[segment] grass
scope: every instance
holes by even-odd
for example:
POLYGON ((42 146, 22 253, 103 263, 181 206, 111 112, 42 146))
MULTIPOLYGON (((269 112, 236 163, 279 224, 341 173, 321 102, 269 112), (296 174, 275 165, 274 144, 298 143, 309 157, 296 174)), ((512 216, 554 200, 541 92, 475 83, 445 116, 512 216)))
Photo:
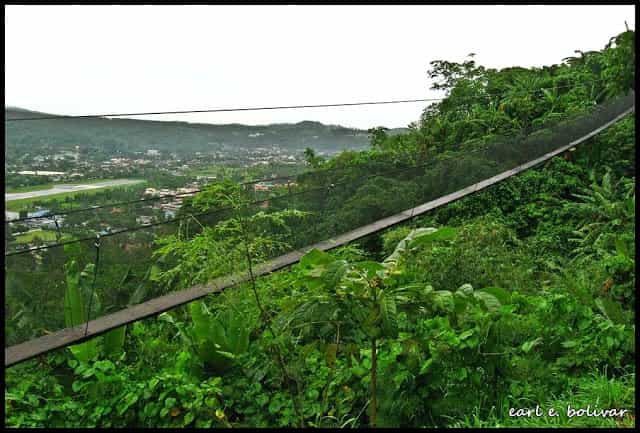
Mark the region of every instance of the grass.
POLYGON ((247 175, 245 174, 250 174, 249 178, 257 178, 255 179, 266 177, 269 173, 276 172, 281 176, 285 176, 299 174, 308 170, 308 168, 302 165, 295 165, 280 164, 276 163, 262 167, 247 169, 236 168, 231 169, 227 166, 222 166, 216 165, 205 167, 192 168, 186 171, 185 175, 194 176, 207 176, 230 177, 236 174, 247 175))
POLYGON ((229 173, 219 166, 210 166, 212 167, 207 167, 195 168, 187 170, 185 174, 193 176, 211 176, 215 175, 217 176, 221 176, 229 173))
MULTIPOLYGON (((511 405, 503 400, 500 410, 493 410, 484 420, 477 412, 454 423, 449 427, 531 427, 535 428, 554 427, 635 427, 635 374, 631 373, 617 378, 609 378, 604 374, 595 373, 590 376, 574 379, 574 389, 559 397, 551 398, 544 402, 538 403, 544 414, 538 417, 533 413, 529 416, 509 416, 508 409, 511 405), (574 410, 585 409, 590 405, 590 412, 612 409, 628 410, 622 418, 607 417, 581 416, 576 415, 569 417, 566 410, 569 405, 574 410), (557 411, 558 416, 549 416, 548 411, 551 407, 557 411)), ((527 401, 517 408, 535 408, 536 402, 527 401)))
POLYGON ((7 188, 4 193, 15 193, 28 192, 44 190, 50 189, 56 184, 52 183, 45 183, 47 184, 32 185, 28 186, 14 187, 7 188))
POLYGON ((33 241, 37 237, 44 241, 56 241, 56 231, 44 230, 40 229, 38 230, 34 230, 20 235, 16 237, 16 243, 29 243, 33 241))
MULTIPOLYGON (((30 210, 30 206, 36 202, 41 203, 62 200, 69 197, 71 198, 83 194, 91 195, 111 189, 138 187, 147 181, 141 179, 140 183, 135 184, 111 186, 85 190, 60 193, 43 196, 7 201, 5 203, 5 207, 7 211, 11 211, 18 212, 24 210, 30 210)), ((104 180, 97 180, 93 182, 86 182, 88 183, 92 183, 104 181, 104 180)))

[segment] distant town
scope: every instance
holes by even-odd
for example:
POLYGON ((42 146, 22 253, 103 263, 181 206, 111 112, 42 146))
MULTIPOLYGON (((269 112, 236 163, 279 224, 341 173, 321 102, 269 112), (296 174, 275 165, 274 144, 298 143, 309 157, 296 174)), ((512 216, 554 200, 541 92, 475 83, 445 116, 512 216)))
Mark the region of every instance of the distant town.
MULTIPOLYGON (((82 151, 81 145, 76 145, 73 151, 62 151, 49 155, 25 153, 19 161, 6 164, 6 177, 11 180, 12 187, 6 187, 5 198, 5 221, 12 221, 28 218, 18 224, 10 224, 13 238, 20 244, 20 248, 30 248, 38 245, 44 240, 53 240, 53 232, 62 230, 68 232, 91 227, 89 212, 84 221, 81 216, 75 216, 71 222, 64 215, 52 216, 60 202, 48 198, 72 193, 94 191, 102 192, 108 187, 123 186, 140 182, 147 183, 146 187, 131 192, 123 197, 130 200, 158 198, 154 200, 144 201, 137 205, 133 216, 136 225, 144 225, 175 218, 187 197, 191 197, 205 185, 231 173, 238 172, 254 172, 261 178, 274 178, 282 175, 285 167, 299 168, 304 165, 304 153, 285 150, 277 146, 246 149, 237 149, 233 152, 214 151, 210 152, 196 152, 190 156, 180 156, 175 153, 152 149, 127 155, 101 158, 82 151), (32 201, 22 209, 11 209, 15 204, 27 200, 32 201), (154 183, 144 180, 158 178, 154 183)), ((101 222, 96 221, 94 229, 101 235, 121 230, 127 226, 125 222, 119 223, 129 211, 121 206, 107 207, 101 222)), ((266 181, 253 184, 252 188, 257 192, 268 192, 277 184, 266 181)), ((88 207, 104 205, 119 200, 96 198, 88 207)), ((84 206, 79 202, 74 208, 84 206)))
MULTIPOLYGON (((253 125, 231 124, 203 124, 107 118, 83 119, 56 119, 54 124, 44 122, 12 122, 7 125, 5 156, 5 215, 9 234, 5 241, 7 246, 23 249, 59 240, 63 235, 75 238, 116 232, 129 227, 150 225, 175 218, 183 212, 190 197, 210 183, 225 179, 241 182, 263 179, 252 186, 257 197, 268 197, 279 184, 272 180, 308 170, 313 163, 343 150, 357 150, 369 147, 369 131, 310 121, 287 124, 253 125)), ((7 118, 38 117, 44 114, 16 108, 4 108, 7 118)))
MULTIPOLYGON (((18 161, 6 161, 5 172, 9 175, 46 176, 53 182, 76 181, 88 176, 109 178, 118 177, 125 177, 138 173, 140 169, 153 168, 178 176, 186 175, 195 170, 212 166, 227 166, 241 168, 246 168, 264 165, 298 165, 305 161, 301 150, 294 151, 283 149, 276 145, 269 147, 246 148, 207 152, 196 152, 189 156, 149 148, 146 152, 137 151, 130 155, 100 158, 86 153, 81 153, 81 146, 75 145, 76 151, 63 151, 49 155, 24 153, 18 161)), ((324 155, 323 151, 317 154, 324 155)))

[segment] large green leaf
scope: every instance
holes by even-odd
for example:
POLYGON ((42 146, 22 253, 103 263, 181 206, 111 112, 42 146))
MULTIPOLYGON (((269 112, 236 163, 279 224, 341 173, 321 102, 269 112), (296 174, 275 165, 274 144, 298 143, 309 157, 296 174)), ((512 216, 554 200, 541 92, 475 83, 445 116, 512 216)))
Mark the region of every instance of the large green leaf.
POLYGON ((84 305, 80 290, 80 274, 77 262, 73 259, 65 265, 66 283, 64 298, 64 311, 65 327, 72 327, 85 322, 86 316, 84 305))
POLYGON ((373 261, 362 261, 357 263, 357 268, 364 272, 369 279, 373 278, 377 276, 381 276, 381 272, 385 269, 383 265, 377 262, 373 261))
POLYGON ((457 232, 456 228, 447 227, 443 227, 431 232, 425 232, 417 234, 414 237, 410 242, 409 247, 414 248, 420 246, 429 244, 436 241, 449 240, 454 238, 457 232))
POLYGON ((464 296, 468 297, 473 295, 474 290, 471 284, 467 283, 462 285, 457 289, 456 293, 458 293, 464 296))
POLYGON ((398 244, 392 254, 383 261, 383 265, 388 268, 392 268, 397 266, 399 259, 410 249, 437 241, 450 239, 454 237, 456 233, 455 229, 447 227, 441 228, 419 228, 412 231, 402 240, 398 244))
POLYGON ((69 348, 73 355, 80 361, 87 362, 97 356, 98 352, 98 338, 94 338, 86 342, 75 345, 69 346, 69 348))
POLYGON ((325 269, 321 277, 326 287, 332 288, 337 286, 343 277, 349 269, 349 265, 347 261, 343 260, 337 260, 330 263, 325 269))
MULTIPOLYGON (((63 300, 65 325, 67 327, 71 327, 83 324, 87 320, 85 307, 81 292, 81 274, 76 260, 72 259, 65 265, 66 286, 63 300)), ((69 349, 76 358, 82 361, 87 362, 98 354, 98 339, 94 338, 80 344, 69 346, 69 349)))
POLYGON ((235 314, 231 311, 226 311, 217 318, 210 313, 202 301, 197 301, 188 305, 194 325, 193 330, 197 350, 200 357, 209 367, 220 373, 230 368, 236 355, 244 352, 248 349, 250 329, 248 329, 242 316, 235 314))
POLYGON ((126 334, 126 325, 123 325, 108 332, 104 334, 103 339, 103 347, 105 354, 112 355, 116 355, 121 353, 123 348, 126 334))
POLYGON ((193 330, 196 338, 198 342, 206 341, 209 334, 210 324, 210 317, 207 312, 204 303, 201 301, 196 301, 189 304, 189 309, 194 326, 193 330))
POLYGON ((314 248, 303 256, 300 260, 301 267, 306 268, 310 268, 318 266, 325 266, 334 261, 334 258, 330 254, 314 248))
POLYGON ((413 230, 403 239, 398 243, 392 254, 383 261, 385 267, 395 266, 402 255, 407 251, 409 243, 418 237, 430 235, 439 230, 435 228, 419 228, 414 230, 413 230))
POLYGON ((469 303, 470 297, 463 292, 459 290, 453 293, 454 305, 454 310, 457 314, 461 314, 466 310, 469 303))
POLYGON ((536 339, 528 341, 522 344, 521 349, 526 353, 530 352, 532 348, 539 344, 543 341, 541 337, 536 338, 536 339))
POLYGON ((226 331, 225 327, 219 319, 211 317, 209 323, 210 323, 209 334, 207 337, 207 339, 216 345, 218 345, 223 348, 226 349, 228 346, 226 331))
POLYGON ((499 311, 501 307, 500 301, 493 295, 489 293, 484 291, 479 290, 474 292, 474 296, 482 302, 482 303, 489 312, 494 313, 499 311))
POLYGON ((148 277, 150 281, 156 282, 160 281, 161 276, 162 272, 161 269, 158 265, 154 264, 153 264, 150 269, 149 276, 150 277, 148 277))
POLYGON ((438 290, 430 293, 431 296, 435 305, 440 308, 451 312, 455 311, 455 301, 452 292, 445 290, 438 290))
POLYGON ((594 301, 596 305, 603 315, 609 319, 616 324, 623 324, 627 322, 624 311, 620 305, 620 304, 608 298, 599 298, 594 301))
POLYGON ((224 316, 224 320, 227 324, 225 332, 226 340, 223 347, 231 353, 238 354, 245 352, 247 350, 249 342, 249 329, 243 317, 239 314, 235 314, 231 311, 227 311, 224 316))
POLYGON ((384 294, 380 300, 380 309, 382 322, 382 326, 385 336, 390 337, 395 337, 397 334, 397 310, 395 301, 392 296, 384 294))
POLYGON ((485 292, 489 294, 494 296, 502 305, 506 305, 510 303, 511 299, 511 293, 503 288, 495 287, 486 287, 476 292, 485 292))

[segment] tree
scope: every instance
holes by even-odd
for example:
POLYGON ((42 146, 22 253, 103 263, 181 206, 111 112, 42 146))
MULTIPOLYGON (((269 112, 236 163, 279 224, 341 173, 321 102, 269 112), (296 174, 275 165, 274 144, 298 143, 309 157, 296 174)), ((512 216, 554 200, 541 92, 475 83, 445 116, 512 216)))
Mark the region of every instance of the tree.
POLYGON ((307 164, 314 168, 318 168, 324 162, 323 158, 316 155, 315 151, 311 148, 307 147, 304 152, 305 160, 307 164))
POLYGON ((388 131, 388 128, 379 126, 379 127, 370 128, 368 131, 369 136, 371 145, 374 149, 382 149, 384 144, 388 137, 386 131, 388 131))
MULTIPOLYGON (((330 254, 315 249, 306 254, 300 261, 299 268, 302 274, 302 280, 309 288, 307 294, 297 294, 299 306, 293 310, 297 312, 316 312, 318 305, 326 307, 321 312, 334 318, 339 317, 342 321, 350 320, 355 329, 365 334, 369 341, 371 353, 369 423, 374 428, 377 424, 377 395, 378 371, 377 360, 379 340, 383 338, 396 338, 398 333, 397 316, 398 306, 436 302, 443 297, 452 298, 451 293, 446 291, 435 291, 429 287, 402 284, 402 273, 400 266, 404 258, 412 248, 439 240, 446 240, 455 236, 455 230, 448 228, 423 228, 414 230, 399 243, 393 253, 380 263, 372 261, 349 262, 343 259, 337 259, 330 254)), ((320 320, 331 321, 308 316, 295 317, 308 322, 320 320)))

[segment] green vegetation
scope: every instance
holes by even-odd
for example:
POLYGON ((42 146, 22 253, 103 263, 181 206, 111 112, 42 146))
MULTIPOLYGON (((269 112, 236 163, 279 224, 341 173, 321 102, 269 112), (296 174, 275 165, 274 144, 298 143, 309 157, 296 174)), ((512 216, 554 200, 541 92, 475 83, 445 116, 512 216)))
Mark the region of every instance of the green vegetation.
POLYGON ((194 176, 215 176, 220 178, 224 178, 228 176, 231 170, 223 166, 210 166, 212 167, 207 167, 188 170, 188 174, 194 176))
MULTIPOLYGON (((137 180, 137 184, 108 186, 97 188, 75 191, 59 193, 43 196, 5 201, 5 206, 6 210, 16 212, 33 210, 36 205, 41 206, 50 206, 54 203, 70 202, 72 200, 76 201, 79 196, 88 197, 107 190, 120 189, 128 190, 140 188, 140 184, 146 183, 146 180, 137 180)), ((105 181, 103 178, 102 180, 89 181, 85 183, 95 183, 105 181)), ((37 190, 51 189, 56 184, 51 184, 50 188, 38 188, 37 190)), ((12 191, 15 192, 29 192, 27 191, 12 191)), ((36 189, 31 190, 35 191, 36 189)))
POLYGON ((34 191, 47 190, 53 188, 55 184, 51 182, 47 183, 27 186, 17 187, 9 187, 5 189, 5 193, 11 193, 30 192, 34 191))
MULTIPOLYGON (((82 157, 94 155, 132 154, 136 152, 145 152, 149 149, 156 149, 162 152, 178 152, 182 154, 192 154, 196 152, 227 151, 235 149, 269 148, 273 145, 275 136, 280 148, 292 150, 312 146, 319 150, 334 152, 349 148, 363 148, 367 146, 367 136, 365 131, 308 121, 290 124, 259 125, 255 126, 235 124, 222 125, 125 119, 96 119, 69 119, 43 120, 36 122, 8 122, 5 134, 7 138, 6 159, 12 161, 18 160, 26 152, 33 154, 51 154, 62 150, 73 151, 78 143, 82 157)), ((42 117, 51 115, 15 108, 5 108, 6 118, 42 117)))
MULTIPOLYGON (((561 157, 397 227, 327 253, 312 249, 294 266, 132 325, 112 338, 96 337, 92 352, 64 349, 6 370, 5 421, 8 426, 89 427, 360 427, 373 426, 456 427, 635 426, 635 118, 628 117, 561 157), (619 416, 572 416, 568 409, 588 409, 617 410, 619 416), (532 409, 532 415, 512 416, 510 411, 532 409)), ((322 160, 308 151, 308 161, 325 172, 298 176, 295 199, 279 200, 274 191, 266 207, 252 205, 253 193, 230 181, 213 184, 189 202, 188 209, 199 212, 229 209, 156 237, 152 262, 142 281, 131 282, 134 253, 116 271, 114 252, 95 291, 101 313, 238 271, 252 271, 264 260, 466 186, 547 151, 544 128, 629 91, 635 81, 634 32, 618 34, 603 50, 566 59, 563 64, 542 68, 486 69, 469 60, 462 63, 434 61, 430 75, 449 97, 425 110, 421 121, 404 134, 390 135, 382 127, 370 130, 371 149, 322 160), (368 176, 393 169, 400 174, 368 176)), ((66 263, 65 281, 44 305, 50 315, 73 309, 73 299, 91 299, 86 287, 97 270, 85 267, 90 249, 44 257, 33 278, 45 273, 47 261, 66 263)), ((37 296, 8 273, 5 327, 8 339, 29 336, 35 326, 62 326, 26 301, 37 296)))
POLYGON ((34 239, 38 238, 43 241, 55 241, 57 236, 55 231, 45 230, 40 229, 38 230, 32 230, 20 235, 15 238, 18 243, 29 243, 34 241, 34 239))

